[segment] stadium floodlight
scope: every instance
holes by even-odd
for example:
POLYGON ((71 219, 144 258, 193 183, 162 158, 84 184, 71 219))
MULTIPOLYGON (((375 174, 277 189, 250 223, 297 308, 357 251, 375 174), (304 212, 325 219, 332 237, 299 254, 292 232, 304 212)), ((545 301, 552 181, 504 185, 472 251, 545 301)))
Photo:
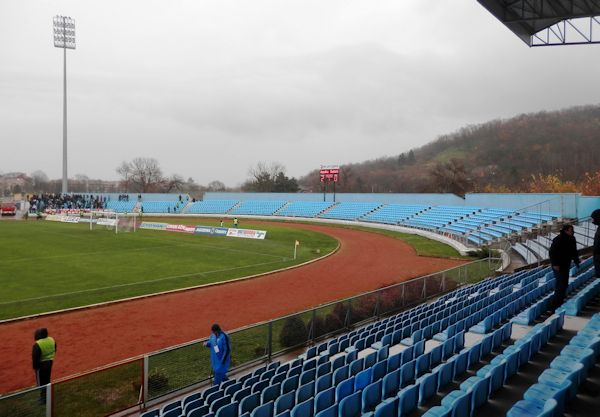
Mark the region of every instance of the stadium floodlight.
POLYGON ((53 19, 53 24, 54 46, 63 49, 63 135, 63 161, 62 184, 62 193, 68 193, 67 158, 67 98, 66 55, 66 49, 75 49, 75 20, 69 17, 57 15, 53 19))

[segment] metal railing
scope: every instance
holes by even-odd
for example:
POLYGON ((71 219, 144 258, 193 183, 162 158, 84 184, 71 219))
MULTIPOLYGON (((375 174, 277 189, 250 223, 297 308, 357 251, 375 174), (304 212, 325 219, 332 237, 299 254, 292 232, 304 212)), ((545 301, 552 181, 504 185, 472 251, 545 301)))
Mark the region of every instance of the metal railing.
POLYGON ((573 225, 575 229, 575 237, 578 243, 584 248, 589 247, 593 245, 594 236, 597 226, 593 225, 589 216, 571 221, 563 221, 559 223, 550 223, 524 233, 516 238, 512 239, 510 243, 521 243, 535 258, 534 264, 539 264, 548 258, 548 251, 554 237, 559 233, 561 228, 566 224, 573 225))
MULTIPOLYGON (((0 397, 0 416, 38 416, 99 417, 137 406, 142 407, 167 395, 211 380, 210 353, 204 346, 205 338, 190 342, 52 383, 45 404, 40 398, 41 388, 35 388, 0 397)), ((229 332, 232 349, 232 372, 262 362, 269 362, 274 357, 310 344, 361 325, 395 313, 433 298, 459 287, 473 283, 489 276, 501 265, 501 258, 486 258, 443 271, 416 278, 339 301, 326 304, 294 314, 229 332)))

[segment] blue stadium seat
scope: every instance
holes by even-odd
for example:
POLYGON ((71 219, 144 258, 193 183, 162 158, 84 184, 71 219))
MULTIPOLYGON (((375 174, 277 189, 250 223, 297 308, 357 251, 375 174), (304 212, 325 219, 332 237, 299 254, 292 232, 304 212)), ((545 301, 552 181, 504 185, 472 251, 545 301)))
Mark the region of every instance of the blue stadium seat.
POLYGON ((251 417, 273 417, 274 409, 274 404, 273 400, 263 404, 255 408, 251 413, 251 417))
POLYGON ((345 397, 339 402, 339 406, 338 413, 339 417, 361 417, 361 392, 356 392, 345 397))
POLYGON ((406 416, 413 412, 418 406, 419 392, 419 384, 412 384, 402 389, 398 395, 398 416, 406 416))
POLYGON ((382 401, 382 380, 378 380, 365 387, 362 393, 362 412, 365 413, 370 411, 374 411, 375 407, 382 401))
POLYGON ((291 410, 291 417, 314 417, 314 400, 315 399, 311 398, 298 404, 291 410))

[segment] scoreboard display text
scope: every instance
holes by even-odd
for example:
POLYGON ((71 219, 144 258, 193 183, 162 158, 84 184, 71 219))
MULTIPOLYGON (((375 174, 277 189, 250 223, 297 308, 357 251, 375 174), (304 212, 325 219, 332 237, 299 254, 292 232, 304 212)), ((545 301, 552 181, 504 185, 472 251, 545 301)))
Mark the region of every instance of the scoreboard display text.
POLYGON ((339 166, 321 166, 320 171, 320 180, 321 182, 332 181, 336 183, 337 183, 339 179, 339 175, 340 171, 339 166))

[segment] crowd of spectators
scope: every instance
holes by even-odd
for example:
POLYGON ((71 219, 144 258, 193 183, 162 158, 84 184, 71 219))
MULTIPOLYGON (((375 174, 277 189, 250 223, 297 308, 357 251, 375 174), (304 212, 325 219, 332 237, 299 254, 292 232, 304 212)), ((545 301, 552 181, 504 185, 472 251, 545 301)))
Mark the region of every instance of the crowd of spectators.
POLYGON ((30 208, 29 211, 33 213, 38 212, 42 212, 48 209, 53 209, 57 210, 62 209, 102 209, 106 202, 106 198, 99 195, 95 196, 90 194, 35 194, 29 197, 30 208))

